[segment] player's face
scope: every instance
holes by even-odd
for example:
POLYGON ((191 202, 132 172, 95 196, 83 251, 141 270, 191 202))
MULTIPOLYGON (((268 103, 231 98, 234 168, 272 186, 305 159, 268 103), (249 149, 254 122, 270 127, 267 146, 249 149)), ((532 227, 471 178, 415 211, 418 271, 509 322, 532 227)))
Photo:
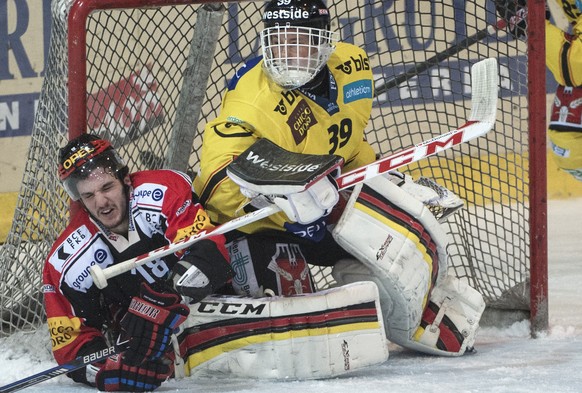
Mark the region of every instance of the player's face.
MULTIPOLYGON (((124 187, 124 183, 107 171, 102 168, 97 168, 91 172, 87 179, 81 180, 77 183, 77 189, 80 196, 80 200, 91 215, 102 223, 105 227, 118 234, 126 234, 129 220, 128 215, 128 203, 124 187)), ((126 177, 126 183, 130 180, 126 177)))
POLYGON ((274 58, 282 58, 287 59, 287 64, 290 66, 297 66, 303 68, 309 67, 309 60, 317 57, 317 46, 310 45, 311 37, 308 29, 285 28, 271 37, 272 49, 274 58))

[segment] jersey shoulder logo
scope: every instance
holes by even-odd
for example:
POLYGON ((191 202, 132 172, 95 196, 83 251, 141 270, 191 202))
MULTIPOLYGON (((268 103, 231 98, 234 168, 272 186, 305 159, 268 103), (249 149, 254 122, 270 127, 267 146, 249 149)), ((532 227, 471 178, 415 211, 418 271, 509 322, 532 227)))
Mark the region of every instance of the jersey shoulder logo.
POLYGON ((145 183, 140 185, 134 189, 133 197, 134 201, 138 204, 145 204, 150 205, 161 206, 167 187, 160 184, 150 183, 145 183))
POLYGON ((67 237, 58 245, 53 253, 49 258, 49 261, 57 271, 61 272, 65 264, 73 255, 78 253, 91 239, 92 235, 89 229, 86 225, 83 225, 71 231, 67 237))
POLYGON ((371 80, 363 79, 365 80, 359 80, 345 85, 343 91, 343 100, 345 104, 350 103, 362 99, 369 99, 373 98, 373 89, 371 80))
POLYGON ((287 115, 288 111, 288 106, 292 107, 300 96, 300 95, 297 91, 291 90, 293 91, 282 91, 281 93, 282 99, 279 101, 273 111, 280 113, 282 115, 287 115))
POLYGON ((369 59, 366 57, 360 54, 356 57, 350 56, 349 60, 347 60, 335 67, 335 69, 344 73, 345 74, 349 75, 355 72, 364 71, 370 70, 369 59))

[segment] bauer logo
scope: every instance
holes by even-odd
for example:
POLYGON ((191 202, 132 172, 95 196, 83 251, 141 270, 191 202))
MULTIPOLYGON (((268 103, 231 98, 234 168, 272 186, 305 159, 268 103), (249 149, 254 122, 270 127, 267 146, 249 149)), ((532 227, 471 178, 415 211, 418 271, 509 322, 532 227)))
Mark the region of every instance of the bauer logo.
POLYGON ((177 216, 179 216, 183 214, 188 208, 192 203, 192 201, 193 200, 189 199, 188 200, 184 202, 180 208, 178 208, 175 214, 177 216))
POLYGON ((373 93, 372 82, 369 80, 360 80, 346 85, 344 88, 344 103, 348 103, 367 98, 371 99, 373 97, 373 93))

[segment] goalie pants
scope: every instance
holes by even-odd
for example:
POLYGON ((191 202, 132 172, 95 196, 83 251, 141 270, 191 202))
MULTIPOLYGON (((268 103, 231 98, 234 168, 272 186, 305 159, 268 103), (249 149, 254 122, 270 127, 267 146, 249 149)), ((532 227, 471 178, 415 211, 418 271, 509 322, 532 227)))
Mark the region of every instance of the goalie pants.
POLYGON ((247 235, 238 232, 238 236, 229 235, 226 246, 231 258, 231 265, 236 274, 232 282, 232 290, 234 294, 255 297, 259 297, 267 295, 281 295, 288 296, 315 292, 316 290, 308 265, 321 266, 332 266, 339 260, 351 257, 349 253, 337 244, 330 233, 326 231, 324 238, 319 243, 287 233, 278 231, 271 231, 247 235))

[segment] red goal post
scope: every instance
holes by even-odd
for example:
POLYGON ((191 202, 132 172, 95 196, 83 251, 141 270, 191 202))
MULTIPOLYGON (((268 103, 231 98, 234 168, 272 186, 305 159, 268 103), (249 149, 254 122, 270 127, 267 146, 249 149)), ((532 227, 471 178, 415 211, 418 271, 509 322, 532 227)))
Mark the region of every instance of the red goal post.
MULTIPOLYGON (((487 136, 408 167, 410 174, 429 176, 450 188, 466 202, 466 208, 445 224, 450 235, 451 271, 483 293, 488 305, 487 321, 499 324, 498 315, 531 319, 532 334, 545 330, 548 326, 546 209, 545 82, 543 1, 529 0, 529 41, 515 40, 504 31, 494 32, 425 70, 421 65, 428 59, 497 22, 493 1, 394 2, 345 0, 328 3, 332 16, 332 28, 340 32, 343 40, 357 44, 367 50, 378 87, 416 65, 423 71, 390 89, 379 89, 366 137, 380 155, 386 155, 461 125, 470 107, 470 65, 487 57, 498 58, 501 80, 498 118, 494 130, 487 136)), ((69 203, 56 178, 56 152, 69 138, 90 130, 112 139, 133 170, 169 167, 195 173, 204 124, 217 115, 226 82, 245 59, 261 54, 258 39, 263 1, 218 2, 189 0, 53 0, 49 58, 13 227, 0 252, 0 312, 3 334, 37 328, 44 323, 40 278, 43 262, 56 236, 65 226, 69 216, 69 203)), ((319 289, 331 285, 330 271, 313 269, 319 289)))

